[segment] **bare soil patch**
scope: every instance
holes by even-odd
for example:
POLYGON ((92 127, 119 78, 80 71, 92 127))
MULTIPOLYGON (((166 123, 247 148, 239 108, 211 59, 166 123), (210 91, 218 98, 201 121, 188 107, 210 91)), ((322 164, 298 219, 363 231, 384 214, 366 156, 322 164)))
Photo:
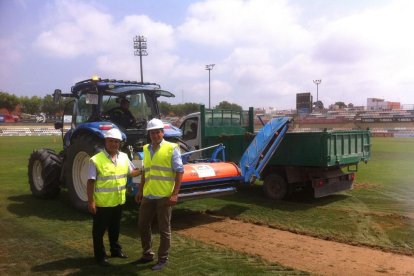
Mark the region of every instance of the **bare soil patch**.
POLYGON ((306 236, 230 219, 217 217, 204 214, 199 214, 183 219, 175 218, 174 226, 178 234, 187 236, 193 239, 257 256, 270 262, 278 263, 285 266, 308 272, 321 275, 414 275, 414 257, 381 251, 370 248, 350 245, 306 236))

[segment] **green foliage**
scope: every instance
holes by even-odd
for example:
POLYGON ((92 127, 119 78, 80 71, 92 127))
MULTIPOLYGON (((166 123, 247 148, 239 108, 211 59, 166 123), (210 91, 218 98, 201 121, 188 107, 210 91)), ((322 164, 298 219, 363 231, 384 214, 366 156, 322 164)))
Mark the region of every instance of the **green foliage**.
POLYGON ((344 102, 340 101, 339 102, 335 102, 335 106, 336 105, 341 109, 347 107, 347 106, 344 102))
POLYGON ((241 106, 234 103, 230 103, 226 101, 222 101, 214 108, 219 109, 223 109, 230 110, 241 111, 244 109, 241 106))
POLYGON ((16 107, 19 103, 19 98, 18 100, 17 96, 4 92, 0 91, 0 108, 3 108, 7 109, 10 114, 16 107))
POLYGON ((162 101, 160 103, 159 101, 159 105, 160 113, 164 116, 172 116, 176 114, 172 114, 172 105, 169 103, 162 101))
POLYGON ((199 111, 199 107, 200 105, 196 103, 186 103, 182 104, 172 105, 166 102, 161 102, 159 103, 160 109, 160 111, 163 116, 184 116, 191 113, 199 111))
POLYGON ((52 95, 47 95, 43 98, 42 107, 42 111, 47 114, 54 115, 55 115, 61 112, 62 108, 60 104, 60 101, 59 103, 55 103, 52 95))
POLYGON ((26 96, 20 98, 21 107, 21 111, 24 113, 32 114, 36 114, 40 113, 40 108, 42 104, 42 100, 41 98, 37 96, 33 96, 30 98, 26 96))
POLYGON ((322 101, 318 101, 314 103, 314 107, 318 109, 319 110, 323 110, 324 109, 324 105, 322 101))

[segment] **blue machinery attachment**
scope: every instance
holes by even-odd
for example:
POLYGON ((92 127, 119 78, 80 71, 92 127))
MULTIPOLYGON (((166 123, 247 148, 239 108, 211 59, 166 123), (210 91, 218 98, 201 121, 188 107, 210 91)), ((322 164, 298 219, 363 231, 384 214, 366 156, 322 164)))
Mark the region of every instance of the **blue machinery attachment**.
POLYGON ((255 179, 260 178, 260 173, 261 173, 281 142, 288 128, 289 118, 287 117, 278 117, 270 120, 257 134, 242 156, 239 165, 244 182, 254 182, 255 179))

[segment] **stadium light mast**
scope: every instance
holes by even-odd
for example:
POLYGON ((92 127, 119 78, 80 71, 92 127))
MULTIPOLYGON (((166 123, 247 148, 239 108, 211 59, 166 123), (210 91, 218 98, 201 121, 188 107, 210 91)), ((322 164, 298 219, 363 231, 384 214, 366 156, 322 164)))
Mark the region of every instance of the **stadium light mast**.
POLYGON ((317 79, 319 80, 314 80, 312 81, 316 84, 317 90, 317 101, 316 102, 320 101, 318 99, 318 87, 321 82, 321 79, 317 79))
POLYGON ((134 44, 133 48, 135 49, 134 54, 135 56, 139 56, 140 58, 140 69, 141 79, 141 83, 143 83, 143 71, 142 60, 142 56, 147 56, 148 54, 146 50, 147 48, 147 39, 143 36, 135 36, 133 40, 134 44))
POLYGON ((209 64, 205 66, 205 69, 208 70, 209 74, 209 83, 208 81, 209 85, 209 109, 211 109, 211 95, 210 80, 210 75, 211 71, 215 65, 216 64, 209 64))

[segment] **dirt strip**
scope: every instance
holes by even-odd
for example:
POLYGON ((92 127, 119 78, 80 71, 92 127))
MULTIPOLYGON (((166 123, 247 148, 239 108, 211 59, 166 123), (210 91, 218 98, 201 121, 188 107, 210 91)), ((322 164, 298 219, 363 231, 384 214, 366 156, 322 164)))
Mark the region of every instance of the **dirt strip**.
POLYGON ((390 253, 364 247, 353 246, 336 242, 323 240, 307 236, 295 234, 288 232, 229 219, 212 221, 192 227, 187 227, 175 232, 197 240, 254 255, 271 262, 275 262, 296 269, 321 275, 414 275, 414 257, 390 253))

